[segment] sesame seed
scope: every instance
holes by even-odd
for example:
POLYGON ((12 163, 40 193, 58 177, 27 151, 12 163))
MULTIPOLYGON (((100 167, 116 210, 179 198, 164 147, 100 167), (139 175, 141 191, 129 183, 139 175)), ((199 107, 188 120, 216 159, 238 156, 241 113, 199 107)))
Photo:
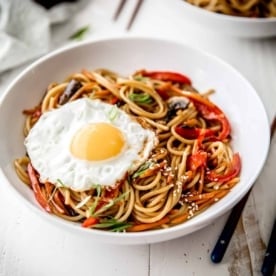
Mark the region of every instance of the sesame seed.
POLYGON ((183 175, 179 178, 181 178, 181 180, 185 181, 189 178, 188 177, 187 175, 183 175))
POLYGON ((188 210, 190 211, 188 212, 190 216, 193 216, 194 214, 192 210, 188 210))

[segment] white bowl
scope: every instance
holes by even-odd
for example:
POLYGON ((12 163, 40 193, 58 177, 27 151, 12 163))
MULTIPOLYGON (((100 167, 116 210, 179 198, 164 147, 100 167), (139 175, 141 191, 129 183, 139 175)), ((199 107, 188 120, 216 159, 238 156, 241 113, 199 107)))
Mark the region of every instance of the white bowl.
POLYGON ((265 110, 255 90, 237 71, 216 57, 176 42, 146 38, 116 38, 83 43, 56 51, 42 58, 30 66, 16 78, 6 91, 1 99, 0 108, 0 173, 1 183, 6 183, 17 196, 13 200, 18 200, 30 207, 30 211, 34 211, 40 216, 51 222, 63 231, 71 231, 78 235, 104 242, 122 244, 143 244, 164 241, 186 235, 206 226, 223 214, 236 204, 250 188, 260 172, 266 158, 269 146, 269 127, 265 110), (101 68, 107 68, 125 74, 129 74, 140 68, 178 71, 185 73, 193 80, 194 86, 203 91, 213 87, 217 92, 211 98, 220 106, 229 118, 233 129, 233 146, 235 151, 240 153, 242 160, 241 180, 227 196, 196 217, 180 225, 166 229, 135 233, 114 233, 88 229, 46 213, 36 202, 32 191, 18 179, 13 166, 13 160, 25 154, 22 129, 24 119, 22 114, 22 110, 36 105, 42 97, 48 84, 53 81, 61 81, 73 72, 79 71, 84 68, 92 69, 101 68))
POLYGON ((260 38, 271 37, 276 36, 276 18, 254 18, 242 17, 220 14, 206 10, 202 8, 193 5, 183 0, 171 0, 170 3, 174 8, 178 15, 188 19, 199 25, 203 28, 219 33, 241 37, 248 38, 260 38))

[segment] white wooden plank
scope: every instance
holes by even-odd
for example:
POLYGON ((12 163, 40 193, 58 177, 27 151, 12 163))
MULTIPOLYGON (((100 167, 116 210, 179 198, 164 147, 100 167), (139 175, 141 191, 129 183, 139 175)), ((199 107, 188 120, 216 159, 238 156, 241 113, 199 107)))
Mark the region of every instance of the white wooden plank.
POLYGON ((221 229, 225 221, 225 215, 216 221, 216 223, 194 233, 181 238, 157 244, 151 245, 150 254, 150 276, 163 276, 172 275, 176 276, 185 275, 194 275, 198 276, 213 275, 215 276, 228 275, 229 258, 228 254, 230 250, 226 253, 224 261, 220 264, 213 264, 210 259, 210 254, 219 233, 218 229, 221 229))
POLYGON ((15 201, 18 199, 9 190, 5 190, 5 186, 0 186, 0 274, 2 276, 10 275, 15 276, 24 275, 28 276, 69 275, 135 275, 140 276, 148 275, 149 251, 149 246, 122 246, 97 243, 93 241, 65 231, 47 223, 34 214, 24 205, 15 201))

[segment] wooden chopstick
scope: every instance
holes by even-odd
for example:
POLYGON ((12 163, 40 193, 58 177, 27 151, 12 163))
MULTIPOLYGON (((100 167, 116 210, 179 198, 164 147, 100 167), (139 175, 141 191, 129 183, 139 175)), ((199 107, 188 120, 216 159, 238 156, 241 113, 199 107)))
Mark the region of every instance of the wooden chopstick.
MULTIPOLYGON (((223 258, 225 253, 236 227, 246 203, 252 188, 247 192, 247 193, 241 200, 232 210, 220 235, 211 253, 211 260, 215 263, 220 263, 223 258)), ((275 135, 276 125, 276 117, 274 117, 270 130, 270 141, 272 140, 274 133, 275 135)))
POLYGON ((121 0, 119 4, 113 17, 114 22, 115 21, 115 19, 116 21, 119 16, 122 10, 125 5, 127 0, 121 0))
POLYGON ((134 10, 127 26, 127 30, 129 30, 131 27, 135 19, 136 18, 139 11, 144 0, 138 0, 137 2, 134 10))
POLYGON ((211 260, 215 263, 220 263, 223 258, 227 248, 235 230, 240 217, 251 191, 251 188, 247 193, 232 210, 221 233, 218 239, 212 252, 211 253, 211 260))
MULTIPOLYGON (((136 18, 144 0, 137 0, 136 4, 129 20, 126 29, 129 30, 130 30, 136 18)), ((114 14, 113 19, 115 21, 117 20, 121 13, 127 1, 128 0, 121 0, 114 14)))
POLYGON ((270 237, 267 248, 264 258, 261 270, 263 276, 272 276, 274 271, 276 260, 276 219, 275 219, 274 223, 270 237))
POLYGON ((270 132, 270 139, 271 141, 275 133, 276 129, 276 117, 274 117, 274 118, 271 125, 270 132))

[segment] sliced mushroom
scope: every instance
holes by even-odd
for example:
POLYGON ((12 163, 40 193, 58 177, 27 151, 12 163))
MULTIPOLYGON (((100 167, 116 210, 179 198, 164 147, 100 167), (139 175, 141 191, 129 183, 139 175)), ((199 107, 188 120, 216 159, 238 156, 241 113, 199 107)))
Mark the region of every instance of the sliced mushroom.
POLYGON ((171 120, 176 114, 178 110, 183 110, 187 108, 189 103, 189 99, 188 99, 184 97, 175 96, 173 97, 172 97, 167 101, 168 105, 168 110, 167 114, 166 119, 167 122, 171 120))
POLYGON ((59 104, 63 105, 64 104, 79 90, 82 86, 81 82, 80 82, 76 80, 72 79, 67 86, 63 93, 60 97, 59 100, 59 104))

